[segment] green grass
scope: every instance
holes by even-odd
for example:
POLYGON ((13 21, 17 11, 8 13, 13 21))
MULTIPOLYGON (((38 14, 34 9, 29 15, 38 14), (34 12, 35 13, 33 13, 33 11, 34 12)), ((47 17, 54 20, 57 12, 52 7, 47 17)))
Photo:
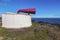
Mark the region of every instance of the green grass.
POLYGON ((33 29, 31 29, 28 31, 23 31, 13 32, 15 31, 11 32, 8 32, 7 29, 1 28, 0 29, 1 29, 0 32, 0 36, 5 37, 3 38, 7 38, 7 40, 47 40, 45 38, 47 37, 47 33, 46 33, 45 29, 40 29, 40 30, 36 32, 35 33, 33 29))
POLYGON ((40 29, 36 32, 34 32, 34 28, 38 28, 39 24, 34 22, 33 21, 33 26, 29 28, 24 28, 23 31, 10 31, 12 30, 16 30, 14 29, 8 29, 0 27, 0 36, 4 37, 4 40, 46 40, 47 36, 47 34, 45 30, 47 30, 42 28, 40 29))
MULTIPOLYGON (((56 40, 54 39, 59 40, 60 40, 59 38, 60 38, 59 34, 60 36, 60 31, 55 31, 59 28, 52 28, 54 29, 48 28, 44 28, 46 27, 42 28, 44 27, 40 28, 38 27, 42 25, 39 23, 33 22, 33 23, 32 27, 28 28, 23 28, 22 30, 18 29, 20 30, 10 29, 0 27, 0 37, 1 35, 4 39, 5 40, 50 40, 48 39, 56 40), (35 31, 35 29, 36 29, 36 30, 35 31)), ((1 24, 1 23, 0 22, 0 24, 1 24)), ((42 24, 43 24, 43 23, 42 22, 42 24)), ((44 24, 45 26, 45 23, 44 24)), ((51 26, 51 25, 50 24, 50 26, 51 26)), ((54 25, 53 24, 53 26, 54 26, 54 25)))

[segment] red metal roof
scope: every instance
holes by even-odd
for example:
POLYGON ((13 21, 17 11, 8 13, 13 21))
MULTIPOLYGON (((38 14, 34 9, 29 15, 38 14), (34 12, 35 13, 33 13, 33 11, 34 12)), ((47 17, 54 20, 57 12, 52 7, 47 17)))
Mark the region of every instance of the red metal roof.
POLYGON ((21 12, 32 14, 35 14, 36 10, 35 8, 31 8, 27 9, 22 9, 17 11, 17 15, 18 14, 21 12))

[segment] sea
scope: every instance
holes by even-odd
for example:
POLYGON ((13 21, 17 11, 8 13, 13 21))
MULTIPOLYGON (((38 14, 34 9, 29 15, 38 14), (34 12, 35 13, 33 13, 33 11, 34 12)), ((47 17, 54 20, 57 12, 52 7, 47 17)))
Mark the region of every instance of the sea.
POLYGON ((37 22, 42 21, 42 22, 46 22, 54 24, 60 24, 60 18, 33 18, 31 19, 37 22))

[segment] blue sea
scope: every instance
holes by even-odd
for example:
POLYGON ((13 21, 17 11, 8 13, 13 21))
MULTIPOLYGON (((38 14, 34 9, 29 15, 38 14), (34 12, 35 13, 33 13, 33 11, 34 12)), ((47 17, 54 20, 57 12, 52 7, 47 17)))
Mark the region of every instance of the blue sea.
POLYGON ((54 24, 60 24, 60 18, 33 18, 31 19, 38 22, 39 21, 46 22, 54 24))

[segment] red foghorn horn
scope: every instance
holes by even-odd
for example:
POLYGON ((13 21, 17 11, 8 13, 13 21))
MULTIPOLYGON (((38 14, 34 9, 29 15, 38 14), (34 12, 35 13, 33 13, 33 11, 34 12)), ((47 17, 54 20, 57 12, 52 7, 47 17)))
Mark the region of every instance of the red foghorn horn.
POLYGON ((30 9, 26 9, 18 10, 17 13, 18 15, 21 11, 22 12, 30 14, 35 14, 36 10, 35 8, 28 8, 30 9))

